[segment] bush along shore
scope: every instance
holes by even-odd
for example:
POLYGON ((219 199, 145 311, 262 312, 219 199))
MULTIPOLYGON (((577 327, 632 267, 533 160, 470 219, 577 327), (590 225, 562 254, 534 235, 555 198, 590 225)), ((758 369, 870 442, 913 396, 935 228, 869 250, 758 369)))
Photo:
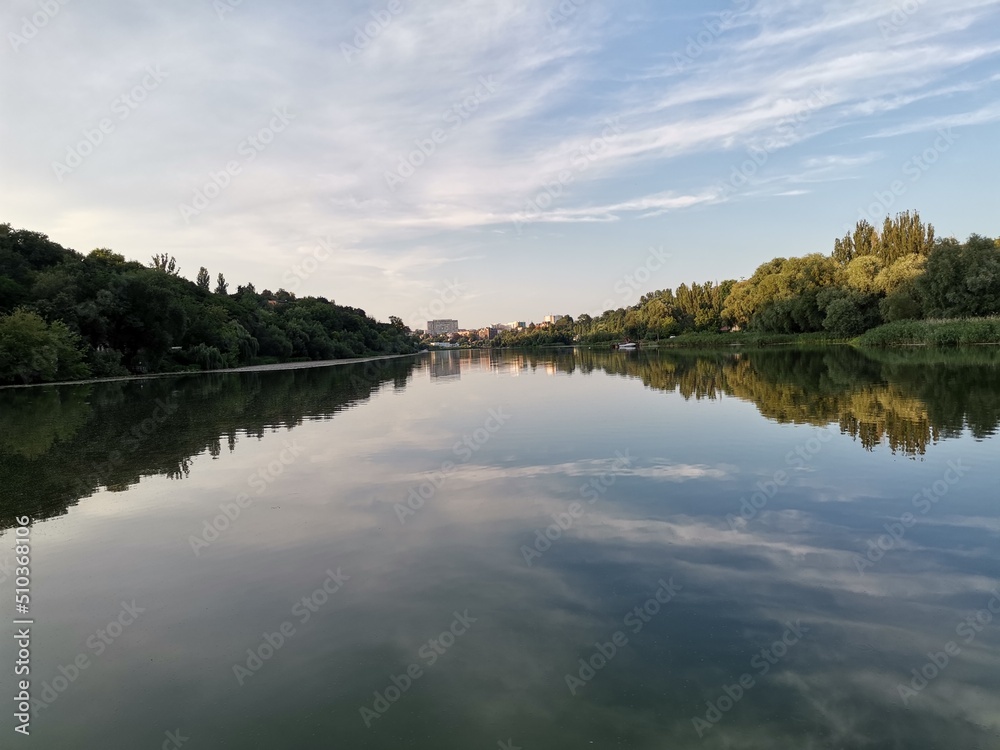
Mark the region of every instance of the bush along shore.
POLYGON ((917 346, 948 346, 994 344, 1000 344, 1000 317, 995 316, 985 318, 910 320, 893 322, 871 329, 855 339, 852 343, 865 347, 917 346))

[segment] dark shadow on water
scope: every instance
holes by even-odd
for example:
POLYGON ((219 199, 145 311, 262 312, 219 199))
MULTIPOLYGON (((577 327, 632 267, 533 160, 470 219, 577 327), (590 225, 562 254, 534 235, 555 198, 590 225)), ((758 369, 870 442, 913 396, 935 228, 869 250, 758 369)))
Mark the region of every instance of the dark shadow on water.
POLYGON ((363 402, 385 387, 402 389, 415 371, 426 366, 418 360, 394 359, 322 368, 125 381, 0 392, 0 528, 10 528, 16 515, 28 514, 38 521, 65 513, 67 508, 105 486, 110 491, 124 491, 146 476, 184 477, 188 472, 192 457, 207 452, 216 457, 223 450, 234 450, 238 440, 262 436, 267 431, 293 428, 304 420, 331 419, 339 412, 363 402))

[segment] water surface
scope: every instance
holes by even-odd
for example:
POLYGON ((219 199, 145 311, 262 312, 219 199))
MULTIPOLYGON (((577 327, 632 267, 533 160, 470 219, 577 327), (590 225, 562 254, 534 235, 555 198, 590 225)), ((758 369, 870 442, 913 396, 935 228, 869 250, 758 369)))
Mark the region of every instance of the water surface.
MULTIPOLYGON (((13 533, 16 515, 33 517, 32 687, 37 709, 25 747, 43 748, 158 748, 179 730, 185 748, 858 748, 1000 748, 1000 516, 997 493, 1000 356, 991 350, 870 354, 832 348, 731 353, 449 352, 353 365, 0 391, 0 600, 4 601, 3 642, 11 643, 13 533)), ((0 730, 12 737, 9 711, 0 730)))

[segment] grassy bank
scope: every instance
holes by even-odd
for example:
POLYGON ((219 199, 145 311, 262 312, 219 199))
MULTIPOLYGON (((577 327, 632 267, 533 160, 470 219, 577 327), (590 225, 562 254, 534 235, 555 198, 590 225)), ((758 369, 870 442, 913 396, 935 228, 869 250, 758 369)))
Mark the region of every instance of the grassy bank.
POLYGON ((901 321, 881 325, 851 340, 828 333, 782 334, 751 332, 721 333, 712 332, 690 333, 658 341, 642 341, 640 346, 644 348, 696 348, 763 347, 797 345, 829 345, 850 343, 863 348, 879 348, 921 346, 939 347, 969 345, 1000 344, 1000 317, 901 321))
POLYGON ((844 343, 844 339, 827 333, 791 334, 784 334, 749 332, 722 333, 710 332, 684 334, 668 339, 662 339, 658 342, 642 341, 640 346, 647 348, 653 347, 666 348, 712 348, 780 346, 802 344, 829 344, 844 343))
POLYGON ((918 320, 889 323, 870 330, 853 340, 854 345, 864 347, 927 346, 952 346, 982 344, 1000 344, 1000 317, 942 320, 918 320))

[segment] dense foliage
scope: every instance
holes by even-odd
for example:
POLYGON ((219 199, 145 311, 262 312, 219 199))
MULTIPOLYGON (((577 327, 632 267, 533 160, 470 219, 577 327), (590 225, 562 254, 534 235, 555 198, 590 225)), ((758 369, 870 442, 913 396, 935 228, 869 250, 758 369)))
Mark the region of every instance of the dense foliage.
POLYGON ((221 272, 213 292, 207 268, 199 269, 196 283, 181 277, 174 258, 156 255, 148 267, 101 247, 85 256, 55 243, 42 234, 0 224, 0 383, 25 383, 192 369, 212 369, 260 363, 406 353, 416 351, 416 340, 397 317, 386 323, 377 322, 360 309, 340 306, 322 297, 300 298, 283 290, 257 292, 251 283, 240 287, 232 295, 221 272))
POLYGON ((596 317, 564 318, 553 326, 503 334, 494 343, 499 346, 660 339, 685 334, 739 330, 765 334, 825 333, 840 337, 853 337, 886 323, 929 318, 974 318, 1000 314, 1000 241, 972 234, 964 244, 953 238, 935 238, 933 225, 924 224, 917 213, 905 212, 885 220, 880 230, 863 220, 854 231, 835 241, 831 255, 816 253, 790 258, 777 258, 762 264, 748 280, 686 285, 647 294, 633 307, 609 310, 596 317))

